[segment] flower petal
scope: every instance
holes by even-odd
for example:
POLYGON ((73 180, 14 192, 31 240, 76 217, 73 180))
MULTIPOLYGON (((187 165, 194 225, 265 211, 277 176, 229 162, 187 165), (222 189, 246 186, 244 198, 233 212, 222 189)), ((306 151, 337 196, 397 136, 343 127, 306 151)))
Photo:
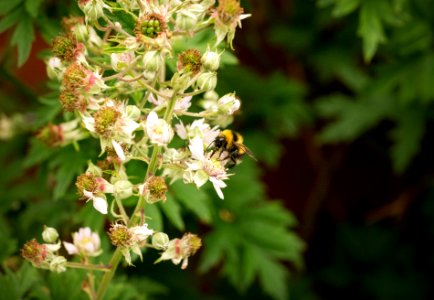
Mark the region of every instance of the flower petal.
POLYGON ((108 205, 106 199, 105 199, 101 197, 93 197, 93 207, 98 211, 103 214, 107 214, 108 212, 108 205))

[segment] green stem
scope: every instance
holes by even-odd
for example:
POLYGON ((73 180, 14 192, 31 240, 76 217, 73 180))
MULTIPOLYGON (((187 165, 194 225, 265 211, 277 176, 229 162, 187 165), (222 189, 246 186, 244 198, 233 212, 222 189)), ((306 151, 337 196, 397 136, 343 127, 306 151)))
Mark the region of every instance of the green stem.
POLYGON ((67 262, 66 265, 66 267, 71 268, 82 269, 100 271, 107 272, 111 271, 110 267, 102 265, 83 264, 82 263, 72 262, 67 262))
MULTIPOLYGON (((114 275, 122 256, 121 249, 117 247, 111 259, 109 264, 111 268, 109 272, 105 273, 102 279, 97 292, 96 300, 102 300, 110 282, 114 275)), ((157 166, 158 157, 161 147, 159 146, 154 146, 150 162, 145 176, 145 181, 150 176, 156 172, 157 166)), ((140 196, 133 213, 128 223, 128 227, 135 225, 140 218, 140 212, 143 208, 145 203, 145 197, 140 196)), ((170 124, 173 115, 173 111, 178 95, 178 90, 175 89, 171 98, 164 116, 165 121, 170 124)))

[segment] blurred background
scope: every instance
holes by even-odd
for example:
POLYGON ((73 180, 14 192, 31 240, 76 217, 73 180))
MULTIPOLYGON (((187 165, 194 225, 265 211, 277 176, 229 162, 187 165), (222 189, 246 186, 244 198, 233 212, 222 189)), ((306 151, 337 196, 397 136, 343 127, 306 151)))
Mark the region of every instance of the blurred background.
MULTIPOLYGON (((337 297, 352 299, 433 299, 434 295, 430 279, 434 277, 434 191, 433 186, 434 154, 434 12, 431 0, 276 0, 270 1, 248 0, 240 3, 252 16, 244 21, 242 29, 237 31, 234 46, 240 64, 225 66, 219 73, 219 90, 221 94, 234 91, 242 100, 243 106, 232 127, 244 135, 246 144, 254 152, 258 162, 245 159, 230 184, 225 202, 218 202, 212 225, 201 223, 187 213, 185 225, 205 233, 204 255, 186 272, 169 265, 151 265, 155 257, 146 258, 145 262, 120 279, 119 284, 139 282, 148 297, 192 299, 333 299, 337 297), (245 210, 244 206, 264 208, 262 217, 257 210, 254 215, 265 222, 249 228, 255 234, 265 236, 281 225, 286 228, 284 252, 271 241, 262 240, 246 245, 236 239, 244 233, 235 229, 245 210), (239 206, 229 203, 234 198, 240 198, 239 206)), ((38 234, 44 224, 64 226, 62 234, 66 237, 87 216, 83 213, 72 216, 68 210, 75 207, 74 186, 66 184, 59 188, 55 176, 65 176, 73 183, 75 175, 60 167, 63 157, 46 161, 54 152, 41 151, 35 144, 32 131, 58 113, 46 96, 51 93, 42 59, 63 16, 78 12, 72 3, 40 0, 36 12, 28 25, 9 16, 26 9, 23 1, 10 1, 16 5, 0 4, 0 107, 1 111, 0 236, 1 283, 22 279, 22 272, 18 249, 25 241, 38 234), (13 138, 7 135, 12 123, 17 133, 13 138), (27 50, 30 56, 22 66, 18 66, 27 50)), ((46 275, 45 284, 52 288, 58 279, 53 275, 46 275)), ((22 293, 29 298, 37 278, 22 293)), ((166 224, 166 228, 175 232, 177 227, 166 224)))

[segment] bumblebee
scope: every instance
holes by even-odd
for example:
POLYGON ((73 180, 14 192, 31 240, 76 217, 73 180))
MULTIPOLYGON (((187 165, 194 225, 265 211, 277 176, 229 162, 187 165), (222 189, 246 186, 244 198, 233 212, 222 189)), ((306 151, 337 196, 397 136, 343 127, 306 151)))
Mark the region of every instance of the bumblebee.
POLYGON ((246 147, 243 143, 243 139, 242 135, 238 133, 231 130, 223 130, 209 146, 212 150, 211 157, 218 152, 219 154, 219 159, 223 160, 228 159, 226 166, 230 169, 239 163, 242 157, 246 154, 256 160, 252 153, 250 149, 246 147), (226 157, 221 158, 222 154, 226 152, 226 157))

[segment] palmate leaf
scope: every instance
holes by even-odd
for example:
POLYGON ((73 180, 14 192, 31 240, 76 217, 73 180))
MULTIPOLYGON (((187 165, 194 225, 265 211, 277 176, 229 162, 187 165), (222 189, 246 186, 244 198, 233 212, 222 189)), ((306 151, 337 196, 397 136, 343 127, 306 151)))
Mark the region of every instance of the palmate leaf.
POLYGON ((298 267, 302 267, 302 253, 305 246, 301 239, 289 228, 296 225, 296 221, 293 215, 285 210, 280 203, 264 201, 264 190, 259 178, 260 174, 256 165, 252 162, 245 161, 237 167, 237 176, 232 177, 225 192, 225 200, 216 202, 216 210, 213 215, 215 227, 204 240, 204 248, 200 264, 200 271, 204 272, 224 262, 221 271, 228 280, 241 292, 245 291, 258 278, 266 293, 276 299, 285 299, 287 292, 287 285, 288 272, 281 261, 287 261, 298 267), (270 286, 274 280, 273 288, 270 286))
POLYGON ((320 141, 328 143, 350 141, 356 138, 377 124, 381 120, 389 115, 389 113, 393 106, 393 102, 386 97, 374 96, 364 98, 355 100, 343 95, 337 94, 320 99, 316 106, 318 112, 320 116, 335 120, 329 124, 320 132, 319 139, 320 141))
POLYGON ((176 199, 171 195, 173 194, 168 193, 167 196, 167 201, 164 203, 159 203, 159 207, 169 220, 178 230, 183 231, 184 231, 185 227, 181 212, 181 207, 176 199))

